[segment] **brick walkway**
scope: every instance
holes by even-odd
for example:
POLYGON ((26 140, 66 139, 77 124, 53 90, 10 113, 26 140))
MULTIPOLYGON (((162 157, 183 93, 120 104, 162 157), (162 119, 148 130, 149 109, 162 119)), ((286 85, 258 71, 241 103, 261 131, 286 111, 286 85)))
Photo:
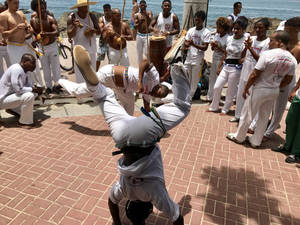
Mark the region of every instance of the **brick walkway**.
MULTIPOLYGON (((187 119, 178 127, 169 132, 169 136, 161 141, 160 145, 162 150, 165 170, 166 184, 172 198, 181 205, 185 220, 185 224, 197 225, 202 224, 285 224, 300 224, 300 164, 290 165, 284 163, 285 156, 271 151, 266 147, 256 150, 230 142, 225 137, 226 132, 236 130, 236 125, 228 122, 229 116, 222 117, 217 114, 204 112, 208 106, 193 106, 191 113, 187 119)), ((39 225, 62 224, 67 225, 92 224, 103 225, 112 223, 107 205, 107 199, 111 185, 118 179, 116 164, 117 157, 110 156, 114 145, 102 116, 88 116, 51 119, 44 120, 41 127, 31 130, 24 130, 11 125, 0 133, 0 148, 3 153, 0 157, 0 225, 7 225, 35 224, 39 225)), ((150 217, 147 224, 171 224, 167 217, 156 211, 150 217)), ((267 145, 277 145, 283 139, 282 130, 278 130, 278 137, 267 145)), ((128 224, 128 220, 123 216, 124 224, 128 224)))

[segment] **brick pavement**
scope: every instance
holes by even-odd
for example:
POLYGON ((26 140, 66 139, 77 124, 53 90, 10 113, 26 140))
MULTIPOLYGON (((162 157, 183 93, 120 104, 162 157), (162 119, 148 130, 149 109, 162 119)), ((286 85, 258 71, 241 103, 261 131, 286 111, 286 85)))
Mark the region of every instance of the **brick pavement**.
MULTIPOLYGON (((267 146, 279 143, 283 139, 282 129, 277 132, 280 136, 260 149, 256 150, 230 142, 225 137, 226 132, 236 130, 236 125, 228 122, 229 116, 221 116, 217 114, 204 112, 208 106, 193 106, 190 116, 178 127, 169 132, 168 137, 161 140, 160 146, 162 150, 167 188, 173 199, 181 205, 182 212, 185 216, 185 224, 199 225, 218 224, 286 224, 300 225, 300 166, 284 164, 285 155, 270 151, 267 146)), ((14 127, 14 122, 0 133, 0 148, 3 153, 0 157, 0 225, 18 225, 25 224, 48 225, 52 224, 73 225, 85 225, 92 224, 103 225, 112 223, 107 205, 107 199, 111 185, 118 179, 116 164, 117 157, 110 156, 114 145, 102 116, 52 118, 41 121, 41 127, 29 131, 14 127)), ((171 224, 166 216, 156 210, 150 217, 146 223, 155 225, 171 224)), ((128 223, 122 210, 124 225, 128 223)))

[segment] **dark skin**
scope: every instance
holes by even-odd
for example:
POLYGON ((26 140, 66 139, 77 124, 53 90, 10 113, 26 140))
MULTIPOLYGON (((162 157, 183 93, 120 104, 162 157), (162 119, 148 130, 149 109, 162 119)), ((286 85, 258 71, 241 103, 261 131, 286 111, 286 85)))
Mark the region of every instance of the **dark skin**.
MULTIPOLYGON (((184 47, 186 49, 187 49, 192 46, 200 50, 205 51, 207 50, 209 43, 205 43, 198 45, 194 43, 192 39, 190 40, 185 40, 184 47)), ((203 29, 203 23, 204 21, 199 17, 195 17, 194 21, 196 28, 196 30, 200 30, 203 29)))
MULTIPOLYGON (((288 49, 291 49, 291 51, 290 51, 294 56, 296 58, 298 65, 300 62, 300 43, 298 39, 298 34, 300 31, 300 27, 291 27, 285 26, 285 31, 289 32, 290 40, 288 47, 288 49)), ((296 94, 296 93, 300 86, 300 79, 299 79, 296 84, 294 88, 292 90, 290 95, 288 99, 291 103, 292 102, 296 94)))
POLYGON ((105 26, 102 34, 103 40, 103 41, 108 43, 110 47, 111 47, 118 50, 123 49, 127 46, 125 41, 132 40, 133 40, 132 34, 130 28, 128 24, 124 22, 121 22, 121 13, 119 9, 113 9, 112 12, 112 21, 105 26))
MULTIPOLYGON (((251 88, 251 87, 255 82, 261 75, 263 71, 262 71, 255 69, 254 70, 251 74, 245 87, 243 94, 243 98, 246 99, 248 95, 250 95, 249 89, 251 88)), ((282 48, 280 49, 287 50, 287 46, 283 44, 280 40, 276 40, 275 37, 276 37, 276 33, 274 33, 270 38, 269 49, 282 48)), ((282 88, 286 86, 292 81, 293 75, 286 75, 283 79, 280 84, 280 88, 282 88)))
MULTIPOLYGON (((225 50, 218 45, 220 44, 216 41, 213 41, 209 44, 211 44, 211 47, 213 51, 217 50, 222 52, 225 53, 225 50)), ((224 28, 217 24, 217 30, 216 32, 220 34, 220 37, 223 37, 227 33, 224 28)))
MULTIPOLYGON (((242 38, 245 32, 245 31, 239 24, 235 24, 233 28, 233 32, 234 36, 235 39, 239 39, 242 38)), ((225 58, 226 60, 227 55, 226 51, 225 51, 221 61, 218 68, 217 73, 217 75, 219 75, 222 69, 225 58)), ((240 63, 242 63, 242 59, 245 57, 246 53, 246 50, 248 49, 245 48, 242 53, 242 55, 240 59, 239 58, 240 63)))
MULTIPOLYGON (((173 14, 173 30, 171 31, 167 31, 162 33, 163 36, 165 36, 179 34, 180 30, 180 25, 179 20, 176 14, 173 14)), ((164 2, 162 5, 162 13, 164 18, 166 18, 170 16, 171 15, 171 11, 172 7, 170 3, 168 2, 164 2)), ((156 15, 151 22, 150 27, 149 27, 151 32, 153 32, 157 34, 161 33, 160 32, 159 30, 155 28, 156 23, 157 25, 157 20, 159 15, 156 15)))
POLYGON ((145 3, 140 3, 139 8, 140 6, 140 12, 135 14, 134 19, 134 27, 139 33, 143 33, 144 34, 149 33, 149 26, 151 22, 153 16, 152 11, 147 11, 147 4, 145 3))
MULTIPOLYGON (((256 33, 258 42, 259 41, 262 41, 266 39, 267 39, 267 28, 262 24, 264 23, 259 22, 257 24, 256 22, 254 29, 256 33)), ((258 61, 259 57, 259 56, 254 50, 252 46, 252 42, 253 42, 249 36, 247 40, 245 40, 245 46, 247 50, 249 50, 255 60, 258 61)))
POLYGON ((30 23, 33 29, 35 34, 35 38, 37 38, 37 34, 40 34, 43 44, 48 45, 53 43, 56 39, 59 33, 57 23, 54 17, 51 16, 47 14, 46 6, 45 4, 41 4, 41 16, 42 22, 43 32, 41 32, 41 28, 39 18, 39 12, 36 11, 36 16, 32 17, 30 21, 30 23))
MULTIPOLYGON (((67 24, 67 33, 69 38, 73 38, 76 35, 77 29, 81 29, 82 23, 81 25, 79 19, 73 19, 72 14, 68 17, 67 24)), ((92 21, 93 22, 89 25, 91 26, 87 28, 86 27, 85 34, 87 37, 94 35, 94 34, 98 35, 101 33, 98 21, 95 15, 91 13, 89 14, 92 21)), ((78 16, 83 19, 87 17, 88 13, 88 6, 78 7, 78 16)))

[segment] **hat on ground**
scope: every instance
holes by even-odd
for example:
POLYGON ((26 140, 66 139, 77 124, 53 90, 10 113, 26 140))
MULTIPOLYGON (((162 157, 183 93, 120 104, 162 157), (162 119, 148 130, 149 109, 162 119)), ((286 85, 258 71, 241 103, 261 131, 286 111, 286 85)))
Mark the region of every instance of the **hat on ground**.
POLYGON ((97 2, 85 0, 77 0, 77 4, 70 8, 72 10, 76 8, 90 5, 94 5, 98 3, 97 2))

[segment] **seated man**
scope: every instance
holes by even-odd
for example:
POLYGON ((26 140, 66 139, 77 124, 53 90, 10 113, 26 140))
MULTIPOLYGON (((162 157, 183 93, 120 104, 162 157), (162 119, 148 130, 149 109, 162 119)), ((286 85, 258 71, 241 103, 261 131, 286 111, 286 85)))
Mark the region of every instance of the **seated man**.
POLYGON ((164 135, 168 131, 180 123, 190 113, 190 87, 188 75, 182 64, 172 66, 171 73, 173 84, 172 88, 174 96, 173 102, 162 106, 156 110, 152 109, 150 113, 144 111, 144 115, 138 117, 134 117, 127 114, 123 107, 118 104, 111 89, 107 88, 100 83, 96 74, 91 67, 88 54, 82 46, 75 46, 74 51, 74 58, 86 81, 88 89, 99 103, 100 108, 106 121, 109 125, 112 137, 120 151, 114 153, 114 155, 122 152, 123 156, 118 160, 118 169, 120 173, 120 181, 115 184, 111 190, 110 196, 108 202, 109 208, 115 225, 121 224, 119 213, 118 203, 124 198, 134 201, 151 202, 155 207, 168 215, 172 220, 174 225, 183 225, 183 217, 180 215, 179 206, 172 201, 166 189, 164 178, 161 154, 159 147, 157 143, 164 135))
MULTIPOLYGON (((110 64, 100 68, 97 74, 99 81, 105 86, 113 89, 122 106, 123 106, 129 115, 133 115, 134 111, 134 97, 133 93, 138 92, 143 94, 144 107, 149 113, 150 109, 150 104, 151 96, 159 98, 167 97, 169 90, 167 86, 160 84, 160 80, 165 78, 170 73, 166 73, 164 77, 160 78, 158 72, 155 67, 146 60, 143 60, 140 65, 139 69, 133 67, 117 66, 110 64)), ((66 89, 69 93, 78 97, 84 97, 91 96, 91 93, 89 92, 85 83, 78 84, 64 79, 60 79, 59 84, 66 89)))
POLYGON ((34 96, 33 92, 41 94, 42 90, 41 88, 32 88, 30 76, 27 72, 31 72, 35 70, 36 65, 36 61, 34 56, 30 54, 24 54, 21 59, 20 64, 14 64, 8 68, 1 78, 0 83, 0 109, 10 109, 6 112, 20 117, 18 122, 21 127, 25 128, 29 128, 34 125, 33 118, 33 110, 34 96))

